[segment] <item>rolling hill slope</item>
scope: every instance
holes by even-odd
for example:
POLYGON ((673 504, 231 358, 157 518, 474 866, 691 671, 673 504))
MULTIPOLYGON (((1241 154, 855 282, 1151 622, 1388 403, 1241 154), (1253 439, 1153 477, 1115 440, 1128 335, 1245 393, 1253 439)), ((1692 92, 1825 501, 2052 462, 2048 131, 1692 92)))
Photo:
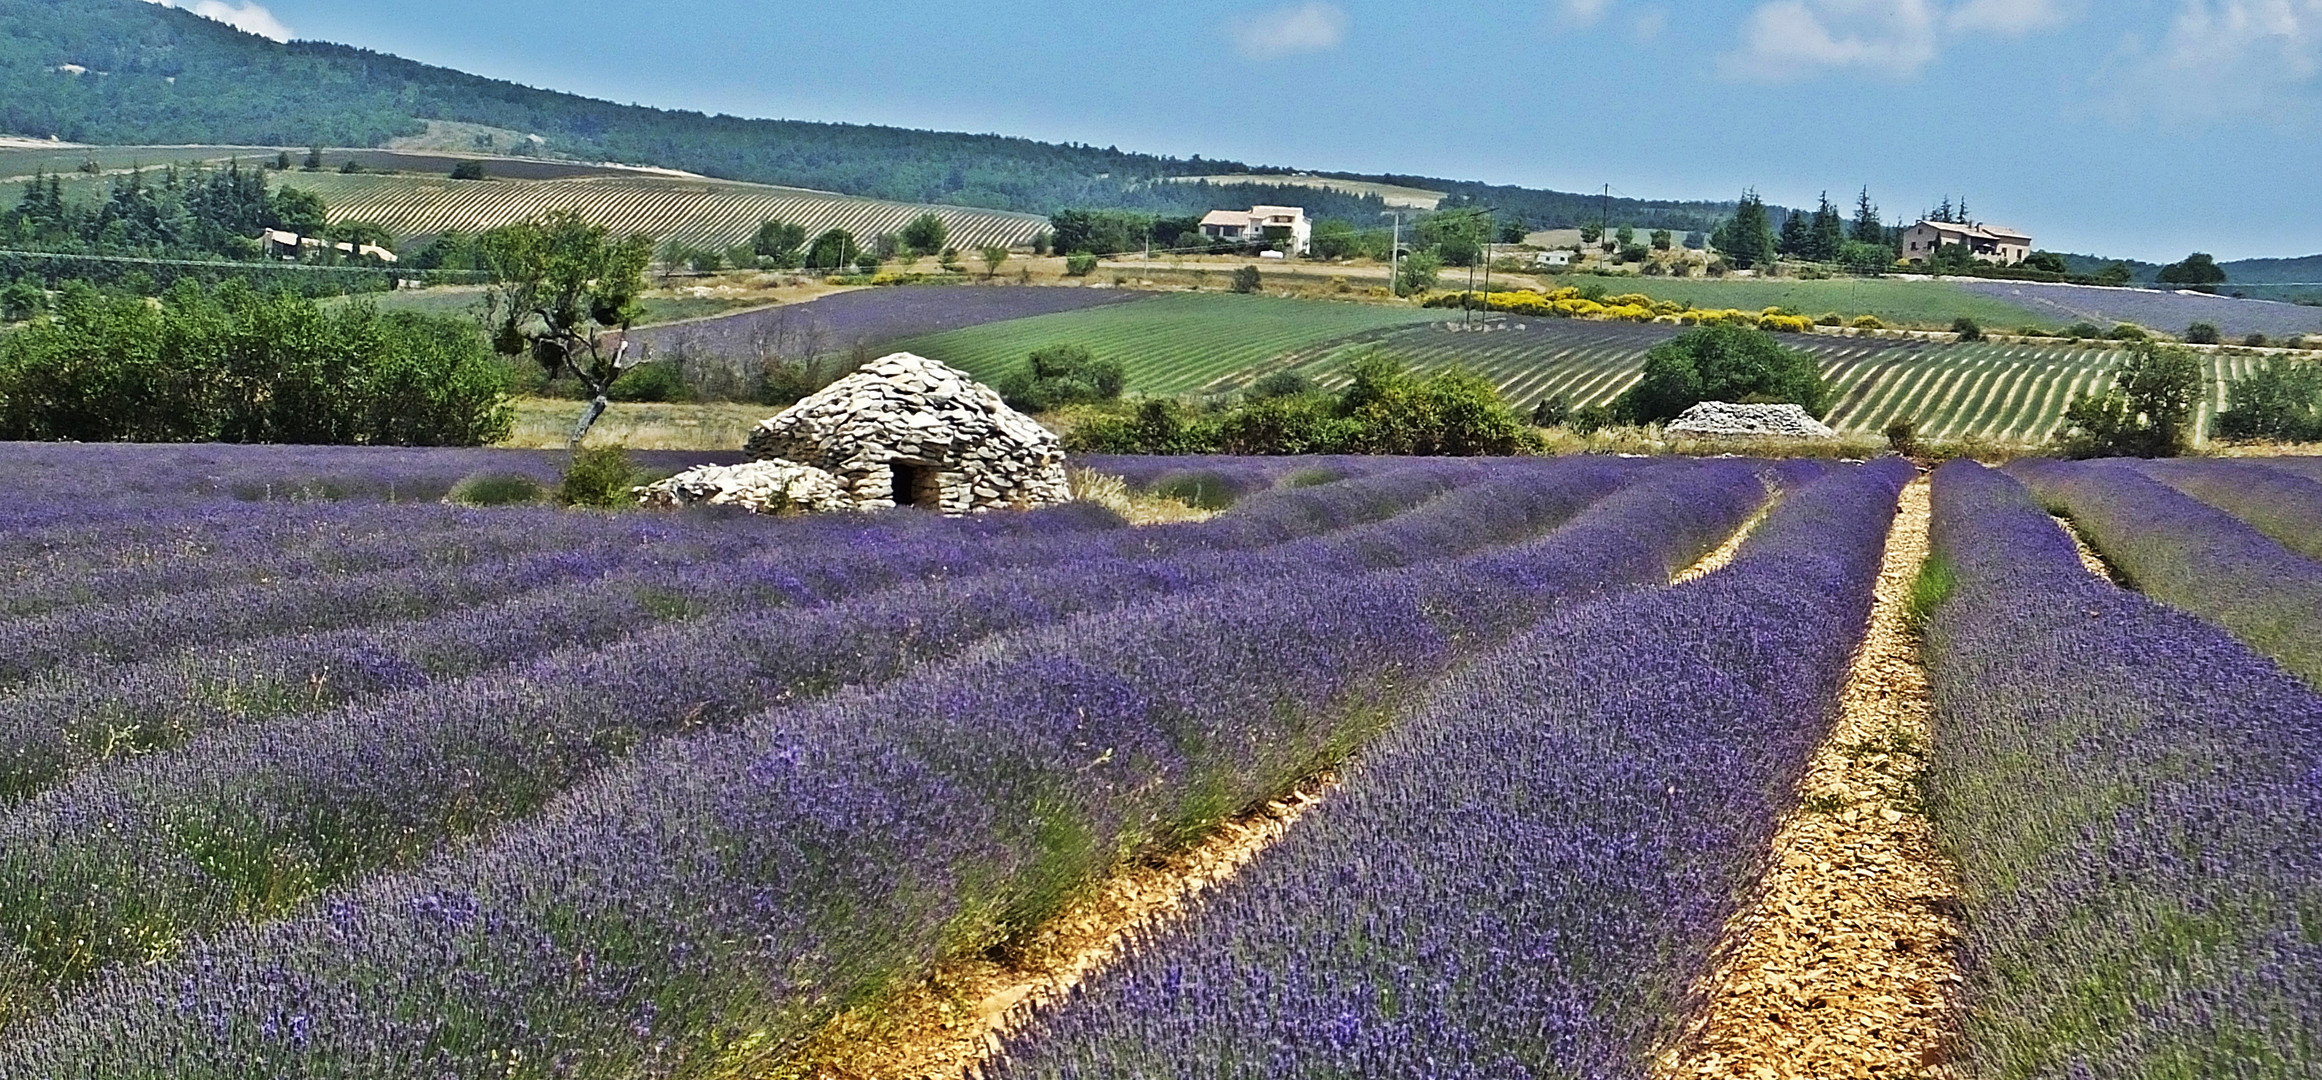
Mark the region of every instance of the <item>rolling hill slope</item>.
MULTIPOLYGON (((1158 178, 1278 170, 997 136, 737 117, 622 105, 495 80, 343 45, 313 42, 275 43, 187 12, 137 0, 0 0, 0 133, 102 144, 237 143, 255 145, 377 146, 428 132, 430 120, 541 136, 549 154, 590 161, 619 161, 681 169, 727 179, 801 187, 896 201, 952 204, 1045 214, 1067 207, 1111 206, 1182 215, 1225 205, 1294 199, 1319 214, 1371 216, 1382 204, 1375 198, 1295 187, 1155 183, 1158 178)), ((1540 226, 1573 224, 1599 208, 1593 197, 1420 178, 1395 178, 1396 184, 1450 192, 1456 201, 1485 197, 1540 226)), ((1616 215, 1646 227, 1699 228, 1704 210, 1729 204, 1620 200, 1610 204, 1616 215)))

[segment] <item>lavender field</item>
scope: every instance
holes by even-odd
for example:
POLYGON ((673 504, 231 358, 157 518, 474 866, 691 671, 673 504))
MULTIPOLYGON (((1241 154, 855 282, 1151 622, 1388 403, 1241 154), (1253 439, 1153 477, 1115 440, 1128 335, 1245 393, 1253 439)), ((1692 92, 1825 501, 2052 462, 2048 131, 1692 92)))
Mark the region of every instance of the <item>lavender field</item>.
POLYGON ((892 287, 843 292, 802 303, 635 331, 632 336, 656 355, 678 353, 750 360, 763 355, 802 356, 843 353, 856 348, 873 349, 909 338, 992 323, 1149 299, 1154 294, 1127 290, 990 285, 979 286, 892 287))
MULTIPOLYGON (((1244 814, 1336 774, 1312 810, 1179 918, 1136 929, 1119 960, 1030 1005, 946 1068, 1001 1077, 1651 1077, 1710 997, 1709 978, 1793 814, 1809 758, 1830 734, 1872 611, 1898 595, 1882 572, 1910 464, 1729 459, 1088 458, 1074 464, 1224 510, 1206 521, 1136 528, 1092 504, 955 519, 906 510, 823 517, 459 507, 441 496, 479 472, 554 480, 558 456, 523 452, 49 445, 0 450, 0 1078, 813 1076, 835 1030, 895 1007, 963 963, 1017 955, 1114 878, 1231 835, 1244 814)), ((2263 585, 2322 577, 2283 537, 2322 512, 2308 479, 2263 461, 1948 467, 1934 478, 1935 553, 1919 586, 1937 714, 1925 808, 1961 882, 1956 1076, 2314 1075, 2322 837, 2322 706, 2307 680, 2313 604, 2268 602, 2263 585), (2067 513, 2150 599, 2087 572, 2041 499, 2067 513)))

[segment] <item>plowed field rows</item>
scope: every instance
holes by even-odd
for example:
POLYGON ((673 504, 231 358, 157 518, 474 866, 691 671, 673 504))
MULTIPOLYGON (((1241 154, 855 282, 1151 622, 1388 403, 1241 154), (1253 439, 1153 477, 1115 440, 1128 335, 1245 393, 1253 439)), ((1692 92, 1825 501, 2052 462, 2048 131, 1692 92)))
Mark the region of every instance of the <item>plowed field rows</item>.
MULTIPOLYGON (((1926 437, 2040 441, 2057 431, 2066 405, 2077 395, 2102 390, 2124 354, 2120 350, 2059 342, 1950 344, 1871 338, 1804 336, 1782 340, 1819 356, 1837 401, 1827 422, 1842 432, 1875 433, 1897 418, 1914 417, 1926 437)), ((1537 321, 1496 323, 1490 330, 1462 330, 1459 323, 1434 322, 1349 346, 1332 345, 1285 356, 1278 363, 1220 379, 1213 389, 1231 389, 1268 370, 1289 366, 1331 383, 1350 348, 1377 345, 1425 367, 1459 364, 1491 377, 1511 400, 1522 406, 1562 392, 1576 405, 1606 405, 1640 378, 1644 353, 1677 333, 1677 328, 1616 323, 1537 321)), ((2223 380, 2247 374, 2260 355, 2243 351, 2207 354, 2212 384, 2201 425, 2223 405, 2223 380)))
POLYGON ((295 185, 316 192, 328 203, 332 221, 356 220, 378 223, 400 237, 430 235, 449 229, 480 231, 552 210, 571 209, 620 233, 641 231, 658 237, 722 249, 748 240, 765 220, 779 220, 805 226, 810 235, 842 227, 862 238, 899 231, 908 221, 931 209, 949 225, 952 244, 969 251, 991 244, 1022 245, 1047 226, 1044 219, 1025 214, 878 201, 814 191, 699 179, 638 175, 595 176, 535 181, 507 180, 464 182, 433 177, 327 173, 298 175, 295 185))

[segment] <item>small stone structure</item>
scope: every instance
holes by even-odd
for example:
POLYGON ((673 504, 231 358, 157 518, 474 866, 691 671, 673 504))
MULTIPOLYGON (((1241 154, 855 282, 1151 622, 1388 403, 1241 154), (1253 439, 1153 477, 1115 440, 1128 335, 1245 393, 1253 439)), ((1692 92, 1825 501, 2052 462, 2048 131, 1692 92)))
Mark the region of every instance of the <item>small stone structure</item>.
POLYGON ((1836 439, 1836 433, 1795 404, 1733 404, 1721 402, 1702 402, 1687 410, 1664 429, 1666 434, 1702 437, 1759 437, 1825 439, 1836 439))
POLYGON ((904 352, 881 358, 758 425, 746 445, 753 458, 804 464, 829 473, 857 509, 910 505, 956 514, 1069 502, 1071 492, 1057 436, 1004 403, 996 392, 947 365, 904 352))
POLYGON ((729 466, 702 466, 634 490, 641 504, 651 507, 672 508, 690 505, 736 505, 757 513, 823 512, 852 509, 855 501, 830 473, 813 467, 784 461, 758 461, 729 466))

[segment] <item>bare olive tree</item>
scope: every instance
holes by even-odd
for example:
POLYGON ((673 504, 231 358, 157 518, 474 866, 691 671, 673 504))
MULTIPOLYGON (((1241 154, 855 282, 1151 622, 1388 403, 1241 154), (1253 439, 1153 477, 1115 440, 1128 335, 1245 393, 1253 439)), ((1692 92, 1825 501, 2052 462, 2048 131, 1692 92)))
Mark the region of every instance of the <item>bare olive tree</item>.
POLYGON ((568 372, 580 381, 590 400, 574 428, 571 444, 577 446, 608 406, 610 387, 623 371, 642 360, 631 356, 627 332, 642 313, 640 298, 654 251, 653 238, 637 233, 615 241, 606 226, 595 224, 570 211, 555 211, 541 217, 492 230, 479 238, 479 248, 495 282, 486 294, 485 320, 496 350, 506 356, 530 355, 551 376, 568 372))

